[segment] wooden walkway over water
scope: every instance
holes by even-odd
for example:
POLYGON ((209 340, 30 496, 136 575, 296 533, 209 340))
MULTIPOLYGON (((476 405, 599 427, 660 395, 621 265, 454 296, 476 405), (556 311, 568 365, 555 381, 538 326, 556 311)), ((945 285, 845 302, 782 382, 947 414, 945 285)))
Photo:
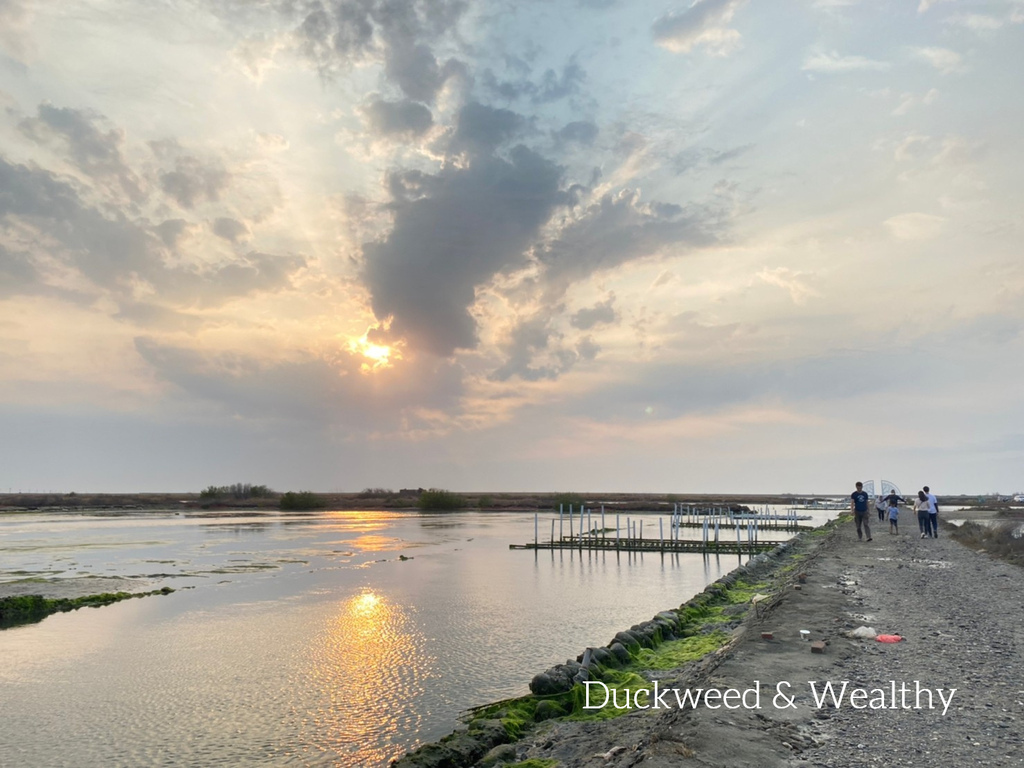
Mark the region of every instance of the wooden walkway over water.
POLYGON ((761 534, 767 531, 795 533, 802 530, 810 530, 814 526, 802 525, 796 521, 811 519, 791 509, 784 514, 750 511, 737 513, 727 508, 701 508, 676 504, 670 516, 663 513, 631 513, 622 525, 622 513, 614 513, 614 527, 605 527, 606 516, 603 504, 599 512, 581 507, 575 513, 570 505, 567 515, 560 506, 558 517, 550 520, 550 537, 545 542, 540 539, 540 513, 534 515, 534 542, 525 544, 509 544, 510 549, 561 550, 706 554, 754 554, 773 549, 781 540, 761 540, 761 534), (701 539, 688 539, 681 536, 682 529, 702 529, 701 539), (648 517, 648 531, 657 519, 657 536, 644 537, 644 517, 648 517))
POLYGON ((781 541, 733 541, 727 540, 711 541, 676 539, 659 540, 654 539, 583 537, 563 537, 553 541, 541 541, 522 544, 510 544, 508 548, 516 550, 579 550, 596 551, 704 554, 755 554, 773 549, 781 541))

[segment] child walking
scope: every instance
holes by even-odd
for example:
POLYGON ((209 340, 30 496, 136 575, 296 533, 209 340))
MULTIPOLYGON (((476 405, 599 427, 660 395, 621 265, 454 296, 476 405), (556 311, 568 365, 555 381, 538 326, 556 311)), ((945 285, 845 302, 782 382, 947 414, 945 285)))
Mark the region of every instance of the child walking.
POLYGON ((890 533, 898 535, 898 516, 899 512, 898 507, 899 502, 906 501, 893 490, 885 499, 888 509, 888 513, 890 524, 890 533))

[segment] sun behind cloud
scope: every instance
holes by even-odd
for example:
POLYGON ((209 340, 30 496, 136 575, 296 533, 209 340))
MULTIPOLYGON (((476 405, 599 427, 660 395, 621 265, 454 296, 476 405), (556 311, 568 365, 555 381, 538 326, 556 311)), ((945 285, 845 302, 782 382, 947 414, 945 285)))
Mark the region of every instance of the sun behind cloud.
POLYGON ((403 359, 397 345, 389 345, 379 344, 369 340, 367 331, 361 337, 349 339, 348 345, 349 351, 363 356, 368 361, 361 364, 360 371, 367 374, 383 369, 393 367, 395 360, 403 359))

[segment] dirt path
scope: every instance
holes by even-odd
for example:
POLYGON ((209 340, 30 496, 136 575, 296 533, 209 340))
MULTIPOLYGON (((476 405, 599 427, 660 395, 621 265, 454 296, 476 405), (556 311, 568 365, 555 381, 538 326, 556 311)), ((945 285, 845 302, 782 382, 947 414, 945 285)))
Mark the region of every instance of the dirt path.
POLYGON ((851 523, 844 525, 800 567, 808 579, 799 589, 787 584, 782 599, 767 617, 752 617, 726 658, 710 660, 705 670, 682 670, 659 679, 662 686, 748 689, 760 682, 760 709, 713 710, 706 707, 639 712, 602 723, 554 723, 517 746, 518 758, 541 757, 558 759, 560 766, 643 766, 650 768, 673 766, 934 766, 955 765, 1024 766, 1024 570, 974 552, 945 537, 921 540, 914 529, 896 537, 877 529, 872 542, 859 542, 851 523), (854 708, 847 697, 839 707, 818 707, 808 681, 817 681, 818 694, 825 682, 868 690, 863 709, 854 708), (895 645, 847 638, 844 633, 863 625, 906 637, 895 645), (780 690, 794 697, 792 707, 779 708, 773 700, 780 683, 792 684, 780 690), (823 654, 811 653, 811 642, 800 640, 800 629, 809 630, 811 639, 828 641, 823 654), (916 685, 932 690, 932 710, 926 694, 917 700, 916 685), (761 640, 762 631, 772 631, 774 640, 761 640), (949 703, 945 716, 938 688, 949 703))

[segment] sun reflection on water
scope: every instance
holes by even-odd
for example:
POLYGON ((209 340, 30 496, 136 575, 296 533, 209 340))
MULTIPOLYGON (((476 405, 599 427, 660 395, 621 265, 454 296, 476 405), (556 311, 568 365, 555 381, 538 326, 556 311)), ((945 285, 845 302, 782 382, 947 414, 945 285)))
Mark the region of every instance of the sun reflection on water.
POLYGON ((308 648, 308 663, 304 667, 299 685, 316 692, 317 705, 308 709, 302 721, 303 741, 317 751, 340 756, 339 765, 383 764, 405 751, 396 744, 421 727, 421 716, 412 705, 413 699, 423 692, 424 681, 429 677, 434 660, 423 653, 424 640, 405 608, 377 591, 365 590, 341 603, 308 648))

